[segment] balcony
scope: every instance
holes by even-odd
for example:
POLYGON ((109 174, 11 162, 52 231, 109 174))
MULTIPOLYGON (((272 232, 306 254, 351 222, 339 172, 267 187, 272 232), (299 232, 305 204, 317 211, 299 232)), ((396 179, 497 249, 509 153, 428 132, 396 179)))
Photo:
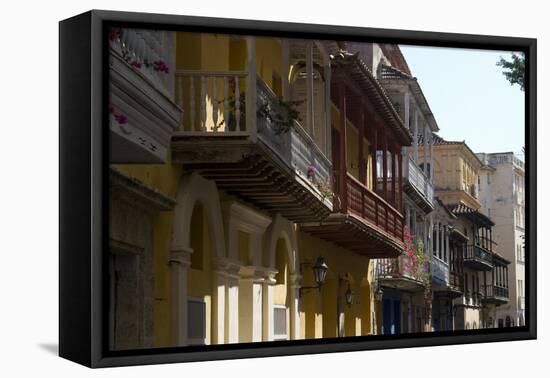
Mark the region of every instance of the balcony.
POLYGON ((521 310, 525 310, 525 297, 523 296, 519 296, 518 299, 518 309, 521 310))
POLYGON ((173 52, 172 33, 168 32, 111 28, 109 56, 109 95, 110 163, 133 163, 156 164, 166 162, 167 152, 172 134, 181 125, 182 111, 175 103, 173 96, 173 67, 169 67, 170 57, 173 52))
POLYGON ((411 199, 425 212, 431 212, 434 208, 434 189, 432 184, 418 165, 411 158, 405 159, 403 164, 408 164, 402 168, 405 173, 404 190, 411 199))
POLYGON ((173 161, 183 164, 185 169, 199 172, 202 176, 215 181, 218 187, 261 208, 274 213, 278 212, 294 222, 322 221, 332 210, 330 186, 331 164, 320 149, 297 121, 288 129, 282 130, 279 123, 264 114, 266 110, 271 114, 285 114, 273 91, 260 79, 254 76, 252 84, 247 71, 178 71, 176 88, 180 105, 186 112, 182 130, 175 133, 172 141, 173 161), (308 167, 315 167, 315 172, 308 174, 308 167), (256 108, 251 114, 247 110, 247 106, 256 108))
POLYGON ((493 267, 493 257, 492 253, 488 250, 480 246, 476 245, 466 245, 466 252, 464 258, 464 265, 473 269, 484 271, 490 271, 493 267))
POLYGON ((509 299, 509 289, 504 287, 493 285, 488 285, 484 287, 485 291, 484 295, 482 298, 482 302, 485 303, 499 305, 503 304, 508 303, 509 299))
POLYGON ((443 290, 447 288, 450 282, 449 265, 445 262, 438 258, 432 257, 431 261, 432 275, 432 280, 434 284, 434 290, 443 290))
POLYGON ((459 295, 463 292, 464 288, 464 276, 455 272, 451 271, 450 273, 449 286, 450 291, 451 291, 459 295))
POLYGON ((422 277, 427 276, 428 268, 419 266, 415 263, 413 263, 410 257, 406 255, 402 255, 396 258, 377 259, 377 278, 379 281, 381 286, 412 292, 418 292, 424 290, 425 286, 422 277))
POLYGON ((383 257, 397 257, 403 252, 403 215, 387 202, 356 179, 350 173, 346 173, 345 187, 342 191, 336 184, 335 212, 329 216, 320 224, 301 224, 301 230, 355 252, 372 258, 383 257))

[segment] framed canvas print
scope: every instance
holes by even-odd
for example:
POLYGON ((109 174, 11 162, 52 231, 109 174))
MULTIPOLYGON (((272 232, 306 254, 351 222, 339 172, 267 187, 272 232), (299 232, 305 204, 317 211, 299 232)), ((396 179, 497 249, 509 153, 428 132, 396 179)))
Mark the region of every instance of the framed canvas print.
POLYGON ((529 339, 536 338, 536 149, 536 39, 437 33, 102 11, 92 11, 60 22, 60 356, 88 366, 97 367, 529 339))

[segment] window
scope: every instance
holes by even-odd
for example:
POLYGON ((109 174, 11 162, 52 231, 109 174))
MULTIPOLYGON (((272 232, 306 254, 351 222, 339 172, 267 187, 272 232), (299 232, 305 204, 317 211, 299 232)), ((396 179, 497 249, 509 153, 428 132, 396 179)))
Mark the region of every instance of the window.
POLYGON ((288 340, 287 329, 287 307, 279 305, 274 305, 274 340, 288 340))
POLYGON ((188 345, 204 345, 206 342, 206 304, 203 298, 189 298, 188 301, 188 345))

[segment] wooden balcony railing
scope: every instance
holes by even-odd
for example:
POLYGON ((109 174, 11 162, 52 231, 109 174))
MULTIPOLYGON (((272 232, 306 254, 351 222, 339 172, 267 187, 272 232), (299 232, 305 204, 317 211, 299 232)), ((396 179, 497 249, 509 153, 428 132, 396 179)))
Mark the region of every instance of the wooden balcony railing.
POLYGON ((484 298, 487 299, 497 299, 508 300, 509 298, 509 289, 507 288, 495 285, 488 285, 484 286, 484 298))
POLYGON ((461 291, 463 291, 464 287, 464 276, 455 272, 451 271, 449 277, 449 286, 456 290, 461 291))
POLYGON ((485 249, 493 252, 497 252, 498 243, 495 242, 495 241, 485 237, 481 236, 480 236, 477 244, 483 248, 485 248, 485 249))
POLYGON ((376 274, 378 279, 400 279, 402 278, 417 281, 420 286, 424 273, 429 271, 429 266, 421 266, 406 255, 402 255, 396 258, 391 258, 377 259, 377 270, 376 274))
POLYGON ((467 263, 474 264, 481 268, 485 270, 490 270, 493 265, 493 257, 490 251, 486 250, 486 249, 476 245, 467 245, 465 254, 464 258, 464 262, 467 263))
MULTIPOLYGON (((402 240, 403 234, 403 215, 383 199, 369 189, 349 173, 347 173, 345 183, 344 195, 347 196, 346 201, 341 201, 339 210, 343 212, 347 211, 361 218, 367 222, 372 226, 377 228, 381 231, 398 240, 402 240)), ((339 197, 340 197, 339 188, 337 188, 339 197)))
POLYGON ((412 185, 423 195, 425 199, 429 204, 433 206, 434 196, 434 190, 433 186, 428 177, 425 176, 424 173, 418 165, 413 162, 415 161, 409 158, 405 160, 409 166, 403 171, 407 173, 406 178, 409 182, 412 185))

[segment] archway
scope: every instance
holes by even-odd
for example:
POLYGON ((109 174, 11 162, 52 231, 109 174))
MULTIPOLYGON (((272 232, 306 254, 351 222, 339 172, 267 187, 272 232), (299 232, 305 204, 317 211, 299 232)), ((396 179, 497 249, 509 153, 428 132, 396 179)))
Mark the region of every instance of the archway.
POLYGON ((209 221, 203 205, 198 201, 194 207, 191 218, 190 231, 190 246, 193 251, 190 257, 190 264, 187 277, 188 299, 188 326, 187 345, 202 345, 211 343, 211 318, 212 296, 212 278, 211 261, 212 251, 211 232, 209 228, 209 221))
POLYGON ((285 334, 276 334, 278 330, 282 330, 286 325, 286 334, 288 339, 300 339, 300 324, 298 307, 300 282, 297 270, 299 266, 298 257, 298 245, 293 223, 278 214, 266 231, 263 261, 268 270, 277 271, 274 277, 273 285, 266 287, 266 291, 273 290, 273 299, 264 305, 264 322, 269 325, 270 321, 274 324, 273 330, 267 330, 263 340, 272 340, 275 336, 281 340, 285 334), (287 314, 285 323, 281 321, 283 312, 287 314), (275 321, 280 327, 275 330, 275 321))
POLYGON ((194 173, 183 178, 176 197, 170 259, 171 270, 172 306, 172 324, 175 346, 206 343, 219 344, 224 343, 224 302, 225 282, 212 272, 212 264, 214 259, 226 257, 221 210, 216 184, 194 173))

